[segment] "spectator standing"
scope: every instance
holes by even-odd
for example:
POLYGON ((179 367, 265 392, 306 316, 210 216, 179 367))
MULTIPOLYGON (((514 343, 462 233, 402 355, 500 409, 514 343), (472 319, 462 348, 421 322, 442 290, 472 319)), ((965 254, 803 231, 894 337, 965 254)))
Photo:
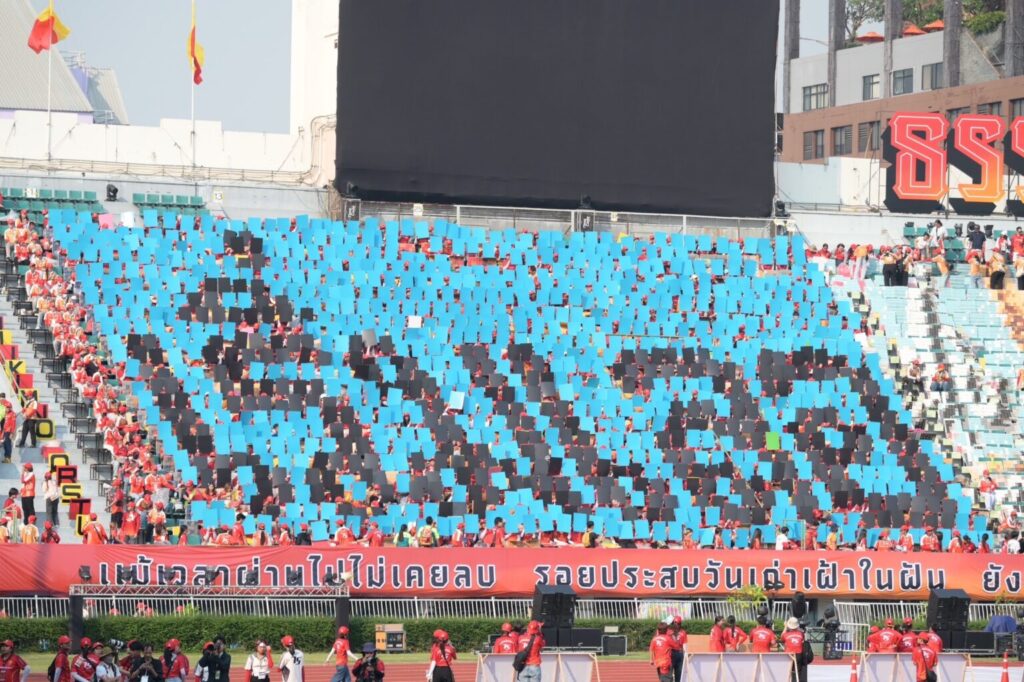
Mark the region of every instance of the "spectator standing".
POLYGON ((280 640, 284 650, 278 666, 282 676, 282 682, 303 682, 304 655, 302 651, 296 648, 294 637, 286 635, 280 640))
POLYGON ((894 621, 890 618, 885 621, 885 627, 880 630, 877 637, 877 645, 879 653, 897 653, 901 637, 900 633, 894 629, 894 621))
POLYGON ((794 673, 797 682, 807 682, 807 667, 811 661, 807 659, 805 649, 806 640, 804 632, 800 629, 799 622, 796 617, 790 617, 786 623, 786 628, 782 635, 783 651, 793 656, 796 664, 794 673))
POLYGON ((56 480, 51 472, 47 471, 44 475, 43 493, 46 507, 48 522, 52 524, 54 528, 59 527, 59 516, 60 488, 56 480))
POLYGON ((672 620, 672 624, 669 629, 669 634, 676 642, 678 646, 672 653, 673 678, 675 682, 679 682, 681 678, 682 668, 685 654, 687 649, 688 639, 686 631, 682 627, 682 618, 676 615, 672 620))
POLYGON ((966 259, 969 267, 973 288, 981 288, 981 281, 986 271, 983 251, 973 249, 967 252, 966 259))
POLYGON ((189 674, 189 662, 187 658, 181 651, 181 644, 179 640, 173 638, 166 643, 165 648, 164 660, 165 678, 166 682, 187 682, 189 674))
POLYGON ((119 682, 121 675, 121 671, 116 661, 114 650, 107 645, 100 650, 98 654, 100 661, 96 668, 94 682, 119 682))
POLYGON ((915 670, 915 680, 918 682, 934 682, 937 678, 934 669, 937 659, 937 655, 927 646, 928 634, 922 633, 912 653, 915 670))
POLYGON ((35 515, 32 515, 27 518, 27 522, 22 527, 20 537, 22 544, 39 544, 39 530, 35 524, 36 520, 35 515))
POLYGON ((21 485, 20 494, 23 513, 23 518, 27 518, 35 515, 36 476, 31 462, 24 463, 20 481, 21 485))
POLYGON ((71 640, 67 635, 61 635, 57 641, 57 652, 52 663, 53 673, 52 682, 71 682, 71 668, 68 654, 70 650, 71 640))
POLYGON ((383 682, 385 674, 385 668, 384 663, 377 658, 375 646, 372 642, 365 642, 362 649, 363 656, 359 662, 353 667, 352 673, 356 682, 383 682))
POLYGON ((150 644, 144 644, 142 655, 134 662, 132 671, 129 677, 130 682, 163 682, 164 670, 160 660, 153 657, 153 646, 150 644))
POLYGON ((725 643, 723 625, 724 618, 717 614, 714 618, 714 622, 709 634, 709 652, 716 653, 725 653, 725 643))
POLYGON ((80 640, 80 652, 73 659, 71 665, 71 675, 74 682, 92 682, 95 670, 95 667, 89 657, 93 644, 90 638, 86 637, 80 640))
POLYGON ((359 657, 352 652, 349 640, 349 629, 346 625, 338 628, 338 635, 328 656, 325 662, 329 662, 333 656, 335 660, 335 672, 331 679, 331 682, 351 682, 351 676, 349 668, 349 660, 358 661, 359 657))
POLYGON ((256 643, 254 652, 250 653, 244 665, 245 677, 245 682, 270 682, 270 673, 274 665, 271 653, 267 644, 261 640, 256 643))
POLYGON ((420 547, 436 547, 439 543, 439 534, 436 523, 432 517, 428 516, 425 520, 423 526, 420 530, 418 536, 418 542, 420 547))
POLYGON ((29 665, 15 652, 16 644, 10 639, 0 642, 0 682, 27 682, 31 671, 29 665))
POLYGON ((5 394, 0 394, 0 404, 4 409, 4 413, 2 423, 0 423, 0 429, 2 433, 3 463, 10 463, 13 449, 13 439, 16 431, 17 417, 12 404, 7 398, 5 394))
POLYGON ((37 421, 39 417, 39 405, 35 398, 30 396, 23 406, 22 411, 23 421, 21 434, 18 447, 23 449, 27 437, 31 436, 31 447, 37 447, 37 436, 36 431, 37 421))
POLYGON ((4 517, 9 520, 8 529, 10 536, 11 542, 18 542, 20 538, 20 531, 23 517, 21 508, 18 502, 19 493, 17 488, 11 488, 7 499, 4 503, 3 512, 4 517))
POLYGON ((975 223, 972 221, 968 223, 968 230, 967 239, 970 244, 972 249, 982 251, 984 250, 984 246, 987 238, 985 232, 975 223))
POLYGON ((726 621, 726 626, 723 633, 726 651, 731 652, 738 651, 740 647, 749 639, 747 633, 737 626, 735 616, 731 614, 726 621))
POLYGON ((889 287, 898 285, 897 259, 895 254, 887 247, 882 247, 880 253, 880 260, 884 286, 889 287))
POLYGON ((518 649, 516 638, 512 637, 512 625, 506 622, 501 626, 502 634, 496 639, 492 648, 492 653, 499 654, 515 654, 518 649))
POLYGON ((89 521, 83 530, 83 544, 104 544, 108 542, 108 537, 105 528, 98 520, 98 515, 94 512, 90 514, 89 521))
POLYGON ((215 651, 215 646, 213 642, 205 642, 201 656, 195 668, 194 675, 195 682, 209 682, 210 676, 210 657, 214 655, 215 651))
POLYGON ((672 654, 678 650, 678 644, 668 633, 668 626, 664 623, 659 623, 656 632, 649 645, 650 664, 655 667, 658 677, 658 682, 674 682, 672 659, 672 654))
POLYGON ((219 635, 214 639, 214 651, 209 662, 210 682, 228 682, 231 664, 231 657, 226 650, 226 643, 223 636, 219 635))
POLYGON ((433 643, 430 655, 430 665, 427 672, 427 680, 431 682, 454 682, 451 665, 457 658, 456 650, 449 640, 449 636, 446 631, 439 629, 433 632, 433 643))
POLYGON ((790 541, 788 535, 789 530, 787 526, 783 526, 777 529, 775 544, 775 549, 779 551, 787 549, 790 541))
POLYGON ((777 641, 775 633, 767 626, 767 617, 762 615, 757 617, 757 626, 751 630, 750 634, 751 648, 752 653, 768 653, 774 650, 777 645, 777 641))
POLYGON ((526 635, 520 638, 520 651, 527 651, 525 666, 516 678, 518 682, 541 682, 541 672, 542 652, 546 643, 541 633, 541 623, 534 620, 528 623, 526 635))
POLYGON ((995 290, 1000 290, 1004 288, 1005 280, 1006 259, 1001 251, 993 249, 990 254, 988 261, 989 283, 989 288, 995 290))

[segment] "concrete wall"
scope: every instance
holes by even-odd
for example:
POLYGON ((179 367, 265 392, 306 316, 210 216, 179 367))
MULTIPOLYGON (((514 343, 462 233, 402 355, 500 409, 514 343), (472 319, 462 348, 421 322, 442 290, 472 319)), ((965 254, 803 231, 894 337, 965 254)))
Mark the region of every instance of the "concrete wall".
POLYGON ((295 134, 301 127, 308 131, 314 118, 336 114, 337 80, 337 59, 338 51, 335 45, 339 26, 339 3, 335 0, 292 0, 291 91, 290 131, 295 134))

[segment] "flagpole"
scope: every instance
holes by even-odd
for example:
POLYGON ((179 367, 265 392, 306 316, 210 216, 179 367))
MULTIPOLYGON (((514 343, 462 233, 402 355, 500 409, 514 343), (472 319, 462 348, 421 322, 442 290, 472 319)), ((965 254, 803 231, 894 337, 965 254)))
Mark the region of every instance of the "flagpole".
MULTIPOLYGON (((48 51, 47 112, 47 160, 49 163, 52 159, 52 60, 54 48, 53 43, 53 30, 51 27, 50 43, 48 51)), ((54 14, 54 0, 50 0, 49 7, 52 23, 54 14)))
MULTIPOLYGON (((191 81, 191 146, 192 170, 193 180, 196 181, 196 137, 195 114, 195 79, 193 74, 191 81)), ((192 0, 191 6, 192 10, 192 30, 195 31, 196 19, 196 0, 192 0)), ((190 70, 194 71, 194 64, 190 70)))

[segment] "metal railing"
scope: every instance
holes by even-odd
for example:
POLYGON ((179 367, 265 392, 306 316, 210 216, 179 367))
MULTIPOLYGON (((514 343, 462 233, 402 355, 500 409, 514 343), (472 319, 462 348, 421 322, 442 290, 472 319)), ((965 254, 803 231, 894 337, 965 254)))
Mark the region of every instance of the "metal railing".
MULTIPOLYGON (((114 615, 126 616, 139 615, 169 616, 199 613, 222 616, 238 615, 269 617, 314 617, 333 618, 335 611, 334 598, 315 597, 233 596, 206 596, 198 595, 93 595, 84 599, 85 617, 92 618, 114 615)), ((356 617, 404 620, 470 618, 488 618, 523 621, 530 618, 533 599, 413 599, 351 599, 352 615, 356 617)), ((722 600, 650 600, 582 599, 577 602, 576 617, 581 620, 648 620, 680 615, 685 620, 709 620, 718 615, 734 615, 740 621, 753 622, 756 618, 755 608, 722 600)), ((65 598, 36 597, 0 597, 0 608, 9 618, 66 618, 69 614, 69 600, 65 598)), ((773 603, 772 616, 777 623, 789 616, 789 601, 773 603)))

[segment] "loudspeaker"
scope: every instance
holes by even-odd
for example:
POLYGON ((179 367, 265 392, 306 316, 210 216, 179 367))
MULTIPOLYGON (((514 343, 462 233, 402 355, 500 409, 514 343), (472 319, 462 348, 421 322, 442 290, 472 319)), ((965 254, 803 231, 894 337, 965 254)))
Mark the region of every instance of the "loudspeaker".
POLYGON ((535 589, 532 615, 532 619, 540 622, 550 627, 565 628, 571 628, 574 624, 574 616, 577 597, 575 593, 568 585, 537 585, 535 589))
POLYGON ((966 647, 966 631, 962 630, 952 630, 950 633, 950 638, 948 642, 944 640, 943 643, 943 650, 964 650, 966 647))
POLYGON ((965 631, 967 627, 970 598, 962 589, 933 589, 930 594, 927 611, 927 623, 937 629, 959 631, 965 631))
MULTIPOLYGON (((545 642, 545 647, 554 648, 558 647, 558 635, 559 629, 556 627, 549 626, 541 628, 541 634, 545 642)), ((520 636, 528 638, 530 636, 524 633, 520 636)))
POLYGON ((603 630, 596 628, 573 628, 565 632, 565 630, 560 630, 560 638, 559 647, 566 648, 596 650, 602 649, 602 644, 603 630), (563 640, 563 634, 568 639, 563 640))
POLYGON ((802 592, 797 592, 791 600, 791 615, 799 620, 799 619, 806 615, 807 611, 807 604, 805 596, 802 592))
POLYGON ((970 652, 994 652, 996 649, 995 633, 975 631, 966 631, 965 636, 964 649, 970 652))
POLYGON ((572 628, 564 627, 557 628, 558 634, 557 646, 560 648, 568 648, 572 646, 573 634, 572 628))
POLYGON ((71 639, 71 648, 73 652, 80 653, 80 641, 84 634, 84 597, 73 595, 69 597, 69 636, 71 639))
POLYGON ((347 626, 351 620, 351 601, 350 597, 337 597, 335 600, 335 633, 342 625, 347 626))
POLYGON ((944 648, 951 648, 949 643, 951 640, 951 630, 944 630, 936 629, 935 633, 940 639, 942 643, 944 648))
POLYGON ((625 656, 627 653, 627 639, 625 635, 603 635, 602 640, 602 655, 609 656, 625 656))

